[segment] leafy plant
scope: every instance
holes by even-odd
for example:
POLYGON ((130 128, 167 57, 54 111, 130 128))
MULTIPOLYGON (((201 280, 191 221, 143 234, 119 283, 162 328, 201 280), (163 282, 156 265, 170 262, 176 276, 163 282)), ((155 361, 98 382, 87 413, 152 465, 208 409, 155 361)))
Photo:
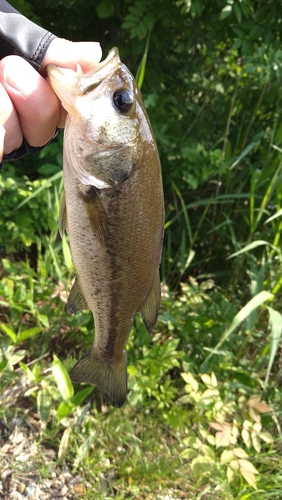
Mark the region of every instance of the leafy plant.
POLYGON ((185 391, 186 395, 182 396, 178 402, 182 404, 193 403, 197 408, 197 433, 189 430, 188 437, 183 440, 184 448, 182 456, 191 460, 191 470, 196 476, 207 475, 211 474, 211 468, 216 462, 216 454, 214 449, 225 448, 219 457, 220 464, 226 467, 226 474, 228 482, 233 482, 239 472, 249 484, 257 490, 257 483, 256 476, 260 473, 250 459, 251 458, 245 449, 239 446, 242 442, 247 449, 254 449, 257 453, 261 453, 262 443, 272 444, 274 439, 271 433, 263 429, 261 414, 270 414, 272 411, 271 407, 262 401, 259 395, 252 395, 248 400, 244 394, 235 400, 226 394, 227 383, 224 388, 220 386, 214 373, 201 375, 202 387, 191 372, 183 372, 181 375, 185 382, 185 391), (211 434, 213 429, 216 435, 211 434), (201 438, 196 435, 200 434, 201 438))
POLYGON ((75 498, 130 498, 135 499, 182 498, 220 500, 279 498, 281 493, 281 358, 281 149, 282 139, 281 112, 281 6, 279 2, 177 0, 121 2, 102 0, 93 8, 93 0, 84 0, 82 16, 80 2, 33 2, 14 1, 17 8, 61 37, 76 40, 95 39, 101 42, 105 55, 112 46, 118 46, 122 59, 137 78, 158 144, 163 171, 166 211, 165 237, 162 264, 162 305, 154 336, 149 338, 140 317, 136 319, 128 344, 129 374, 128 404, 118 411, 105 406, 98 391, 88 386, 72 386, 67 370, 93 342, 93 320, 89 312, 68 316, 65 305, 74 275, 68 240, 58 236, 57 219, 62 191, 62 136, 37 155, 29 155, 13 165, 5 164, 0 181, 0 246, 1 260, 0 309, 0 444, 3 467, 28 478, 28 462, 15 459, 13 450, 5 460, 10 422, 16 428, 20 420, 34 431, 35 452, 32 460, 39 472, 38 485, 50 477, 50 469, 82 477, 69 494, 75 498), (42 466, 42 455, 49 458, 42 466))

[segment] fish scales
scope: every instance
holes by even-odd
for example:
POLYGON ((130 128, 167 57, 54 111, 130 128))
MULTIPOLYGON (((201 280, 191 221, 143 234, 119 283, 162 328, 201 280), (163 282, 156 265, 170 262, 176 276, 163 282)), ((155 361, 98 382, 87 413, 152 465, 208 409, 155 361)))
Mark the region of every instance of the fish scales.
POLYGON ((71 313, 87 307, 93 312, 95 327, 95 337, 92 349, 80 359, 71 372, 72 381, 93 383, 98 386, 113 406, 120 406, 125 402, 127 387, 126 346, 135 316, 139 311, 150 334, 157 319, 160 297, 159 272, 163 235, 164 209, 161 172, 157 149, 147 115, 144 109, 140 93, 130 72, 120 61, 117 49, 112 49, 107 59, 87 75, 66 73, 55 67, 47 68, 51 83, 68 112, 64 140, 64 196, 61 212, 61 227, 66 229, 69 237, 72 257, 77 273, 77 277, 68 301, 68 308, 71 313))

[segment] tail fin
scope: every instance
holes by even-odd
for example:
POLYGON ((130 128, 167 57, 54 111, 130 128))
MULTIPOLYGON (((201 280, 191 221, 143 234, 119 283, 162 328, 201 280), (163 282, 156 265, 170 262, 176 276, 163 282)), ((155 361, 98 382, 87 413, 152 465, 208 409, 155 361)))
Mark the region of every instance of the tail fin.
POLYGON ((127 390, 127 356, 125 351, 121 362, 111 362, 111 363, 103 358, 95 358, 91 349, 80 359, 72 369, 70 373, 71 380, 74 382, 83 382, 97 385, 111 405, 117 407, 121 407, 125 402, 127 390))

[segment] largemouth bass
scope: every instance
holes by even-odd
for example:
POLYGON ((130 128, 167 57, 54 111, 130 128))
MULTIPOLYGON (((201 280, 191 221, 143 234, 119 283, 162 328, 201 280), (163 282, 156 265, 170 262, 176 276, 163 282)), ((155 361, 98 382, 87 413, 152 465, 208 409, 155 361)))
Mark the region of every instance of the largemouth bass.
POLYGON ((72 381, 91 383, 98 386, 111 405, 119 407, 123 405, 127 391, 127 363, 126 346, 135 316, 140 312, 149 334, 153 331, 158 315, 160 300, 159 266, 161 257, 164 221, 164 207, 161 171, 157 148, 141 96, 133 76, 120 60, 118 50, 114 47, 105 60, 87 74, 82 74, 81 70, 74 71, 48 66, 47 71, 52 86, 68 113, 65 127, 64 144, 64 194, 60 214, 60 234, 66 230, 69 237, 72 257, 77 273, 76 279, 70 293, 67 305, 69 314, 84 309, 92 310, 95 326, 95 338, 92 348, 77 362, 70 374, 72 381))

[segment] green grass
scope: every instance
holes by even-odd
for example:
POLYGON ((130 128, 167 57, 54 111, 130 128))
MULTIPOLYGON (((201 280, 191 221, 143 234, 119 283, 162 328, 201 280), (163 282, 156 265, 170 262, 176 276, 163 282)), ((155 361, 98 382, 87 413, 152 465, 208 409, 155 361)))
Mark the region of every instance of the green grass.
POLYGON ((280 247, 281 217, 281 164, 279 148, 266 147, 262 139, 256 138, 235 156, 228 159, 228 171, 195 192, 182 189, 174 182, 166 198, 167 208, 166 230, 162 269, 162 300, 159 318, 153 337, 149 337, 140 318, 136 318, 128 344, 129 393, 126 405, 119 410, 106 407, 98 390, 88 386, 72 385, 68 376, 69 369, 92 344, 94 335, 92 314, 85 311, 70 317, 66 312, 66 301, 74 275, 67 238, 59 239, 57 224, 62 185, 56 158, 61 145, 52 146, 51 158, 45 165, 51 176, 49 180, 19 178, 12 167, 4 170, 0 186, 6 197, 0 199, 3 215, 0 225, 1 276, 0 295, 0 416, 3 425, 0 430, 1 473, 12 469, 14 485, 19 477, 28 487, 31 474, 36 478, 36 484, 52 484, 52 471, 56 470, 56 480, 69 474, 74 482, 69 488, 70 498, 190 500, 280 499, 281 493, 281 352, 281 252, 280 247), (26 438, 23 450, 29 458, 21 461, 8 450, 17 428, 26 438), (256 170, 252 165, 252 154, 256 155, 256 170))
MULTIPOLYGON (((2 396, 0 418, 9 426, 12 419, 16 418, 29 428, 36 451, 32 462, 38 469, 39 483, 50 479, 50 470, 55 467, 62 472, 69 470, 74 477, 79 476, 78 494, 73 490, 73 498, 82 498, 183 499, 213 499, 278 498, 281 476, 279 423, 280 417, 280 396, 271 377, 267 394, 262 392, 263 376, 267 367, 267 355, 260 367, 261 376, 251 362, 245 363, 253 351, 253 342, 261 337, 259 329, 255 329, 245 342, 245 331, 237 326, 237 335, 231 334, 224 349, 217 353, 218 360, 211 365, 216 375, 197 374, 199 364, 205 359, 223 330, 227 305, 220 291, 209 282, 200 286, 193 280, 192 284, 183 286, 181 296, 164 298, 160 318, 153 339, 146 335, 141 320, 136 321, 128 346, 129 368, 129 392, 127 404, 119 410, 105 407, 97 390, 80 395, 80 403, 72 398, 81 394, 81 386, 76 387, 74 396, 66 370, 55 355, 57 349, 48 327, 44 329, 44 348, 40 345, 43 332, 36 332, 34 336, 13 344, 4 327, 0 336, 2 360, 7 360, 7 365, 2 368, 0 382, 2 396), (223 451, 239 449, 256 469, 256 490, 237 470, 232 481, 228 481, 227 464, 221 460, 223 451), (237 437, 218 446, 213 422, 223 422, 237 429, 237 437), (251 441, 249 447, 241 436, 246 420, 252 424, 261 421, 261 431, 255 431, 261 447, 258 453, 251 441), (268 401, 269 407, 253 414, 249 412, 248 400, 255 394, 268 401), (236 351, 244 344, 245 357, 236 357, 236 351), (60 411, 72 402, 72 406, 64 417, 60 411), (35 361, 44 351, 49 353, 46 358, 35 361), (206 337, 199 334, 206 329, 206 337), (48 463, 41 458, 48 457, 48 463)), ((84 329, 89 326, 89 315, 79 314, 75 319, 79 327, 59 337, 62 359, 66 359, 76 343, 88 345, 92 340, 93 333, 84 329)), ((8 464, 14 471, 14 479, 32 469, 11 457, 8 464)), ((75 318, 68 318, 59 305, 53 310, 60 313, 55 319, 57 329, 75 318)), ((5 434, 1 438, 1 447, 8 443, 5 434)), ((234 314, 229 307, 228 319, 234 314)))

